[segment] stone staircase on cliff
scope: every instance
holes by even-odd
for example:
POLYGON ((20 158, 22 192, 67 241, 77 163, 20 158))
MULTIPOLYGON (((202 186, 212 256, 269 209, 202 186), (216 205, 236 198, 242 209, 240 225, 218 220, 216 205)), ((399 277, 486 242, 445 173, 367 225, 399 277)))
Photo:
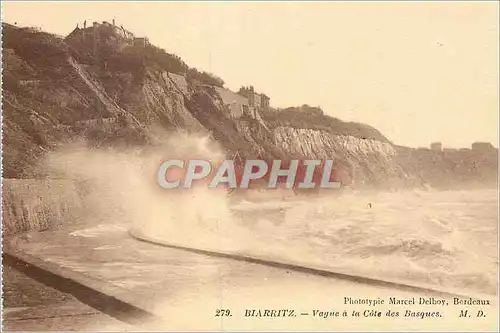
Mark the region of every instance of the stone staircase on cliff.
POLYGON ((128 122, 126 123, 134 128, 145 132, 151 134, 145 125, 141 124, 139 120, 132 114, 120 107, 117 103, 112 100, 101 85, 90 77, 90 76, 81 65, 76 62, 72 57, 68 57, 68 63, 74 68, 76 72, 85 83, 105 107, 108 112, 112 114, 116 118, 123 118, 128 122))

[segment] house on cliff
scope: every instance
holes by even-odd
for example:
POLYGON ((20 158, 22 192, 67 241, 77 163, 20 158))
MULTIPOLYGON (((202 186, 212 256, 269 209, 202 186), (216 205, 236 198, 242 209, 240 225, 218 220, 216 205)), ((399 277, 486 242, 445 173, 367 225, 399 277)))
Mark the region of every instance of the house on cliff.
POLYGON ((134 38, 134 45, 136 46, 143 47, 147 47, 145 46, 149 45, 149 39, 146 37, 138 37, 134 38))
POLYGON ((430 149, 433 151, 439 151, 439 152, 443 150, 442 143, 440 142, 433 142, 432 144, 431 142, 430 149))
POLYGON ((248 86, 250 87, 241 87, 237 94, 239 94, 247 98, 249 103, 250 107, 254 108, 260 112, 265 112, 269 111, 270 107, 270 99, 267 95, 263 94, 256 93, 253 86, 248 86))
POLYGON ((215 87, 216 91, 218 92, 222 99, 225 105, 229 108, 231 117, 235 119, 240 119, 243 115, 252 116, 250 113, 249 103, 247 98, 228 89, 220 87, 215 87))
POLYGON ((98 50, 97 46, 101 43, 105 43, 116 49, 122 49, 129 45, 144 46, 149 44, 148 38, 144 37, 136 37, 122 26, 116 26, 114 18, 111 23, 104 21, 102 23, 94 22, 91 25, 84 21, 81 29, 78 23, 76 27, 65 39, 75 47, 79 46, 91 51, 95 55, 98 50))
POLYGON ((473 142, 471 146, 472 150, 477 151, 491 151, 496 149, 491 143, 487 142, 473 142))
POLYGON ((235 119, 238 119, 244 116, 253 118, 254 119, 261 120, 259 109, 251 105, 256 105, 249 98, 238 93, 236 93, 228 89, 220 87, 215 87, 216 91, 218 92, 222 99, 225 105, 230 109, 231 117, 235 119))

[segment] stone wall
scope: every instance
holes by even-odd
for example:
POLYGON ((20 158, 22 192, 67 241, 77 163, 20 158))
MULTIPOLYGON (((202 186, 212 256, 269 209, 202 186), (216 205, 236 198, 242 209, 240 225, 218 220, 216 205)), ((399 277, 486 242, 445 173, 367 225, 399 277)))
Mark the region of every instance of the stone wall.
POLYGON ((52 229, 63 223, 71 223, 82 206, 80 195, 75 185, 72 181, 59 179, 3 179, 2 190, 2 213, 3 229, 4 235, 11 235, 29 231, 40 231, 52 229))

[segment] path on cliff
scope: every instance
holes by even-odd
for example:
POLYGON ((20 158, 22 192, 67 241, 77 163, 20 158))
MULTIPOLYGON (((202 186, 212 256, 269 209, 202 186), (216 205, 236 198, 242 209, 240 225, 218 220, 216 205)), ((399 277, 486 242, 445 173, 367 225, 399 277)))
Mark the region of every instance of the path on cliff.
POLYGON ((128 112, 122 108, 113 101, 108 95, 104 89, 94 80, 90 76, 81 65, 76 62, 72 57, 68 57, 68 63, 74 68, 76 72, 96 96, 99 100, 105 106, 108 111, 116 117, 123 117, 129 121, 135 128, 147 131, 147 128, 132 114, 128 112))

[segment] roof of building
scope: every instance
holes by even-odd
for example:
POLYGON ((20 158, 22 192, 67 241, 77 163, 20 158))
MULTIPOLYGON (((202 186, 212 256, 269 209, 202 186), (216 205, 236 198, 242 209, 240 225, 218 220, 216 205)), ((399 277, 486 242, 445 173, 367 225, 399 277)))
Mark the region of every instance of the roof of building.
POLYGON ((245 97, 226 88, 216 87, 215 88, 217 92, 218 92, 222 99, 225 104, 230 104, 235 103, 243 105, 249 105, 248 99, 245 97))

